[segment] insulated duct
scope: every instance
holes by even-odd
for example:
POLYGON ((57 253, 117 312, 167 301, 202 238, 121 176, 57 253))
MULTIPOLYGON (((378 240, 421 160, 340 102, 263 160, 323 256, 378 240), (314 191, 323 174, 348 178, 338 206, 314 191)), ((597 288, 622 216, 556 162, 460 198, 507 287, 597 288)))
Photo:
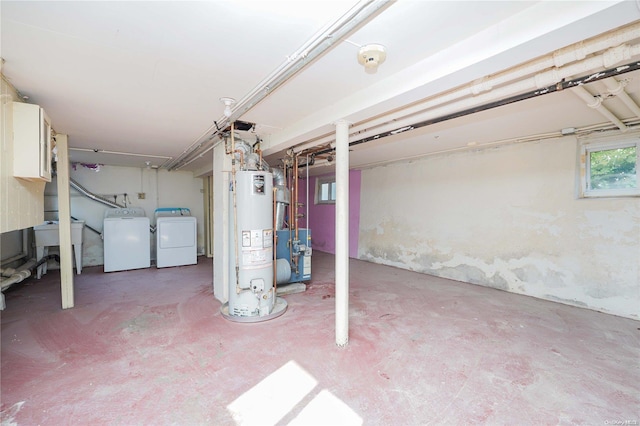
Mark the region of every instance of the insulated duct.
MULTIPOLYGON (((493 76, 479 79, 472 83, 436 97, 430 98, 394 112, 357 123, 350 127, 350 134, 364 136, 383 133, 387 130, 399 129, 434 116, 443 116, 459 110, 464 110, 472 106, 514 95, 514 94, 542 88, 576 76, 591 72, 596 69, 606 69, 628 60, 640 53, 640 46, 623 44, 640 38, 640 22, 607 34, 564 48, 542 58, 521 65, 493 76)), ((334 135, 326 135, 299 146, 295 152, 306 151, 310 148, 324 145, 334 141, 334 135)))
MULTIPOLYGON (((602 71, 596 72, 586 76, 566 81, 562 80, 550 86, 524 93, 512 96, 452 113, 407 125, 350 142, 349 147, 354 146, 381 139, 382 138, 395 135, 453 119, 465 116, 536 97, 568 89, 579 87, 586 84, 624 74, 630 72, 640 70, 640 62, 636 61, 628 64, 622 65, 602 71)), ((335 148, 328 148, 313 153, 316 155, 320 155, 333 152, 335 148)))
POLYGON ((287 207, 290 203, 290 190, 286 187, 286 183, 284 173, 281 169, 275 168, 271 169, 273 175, 273 185, 276 190, 275 195, 276 209, 275 213, 276 217, 275 218, 276 230, 280 230, 284 229, 284 219, 287 207))

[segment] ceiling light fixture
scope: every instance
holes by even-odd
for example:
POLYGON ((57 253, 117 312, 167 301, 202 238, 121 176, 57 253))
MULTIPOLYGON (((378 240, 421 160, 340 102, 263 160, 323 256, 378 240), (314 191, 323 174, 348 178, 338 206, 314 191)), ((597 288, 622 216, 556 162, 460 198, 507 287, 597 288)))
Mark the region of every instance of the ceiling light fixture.
POLYGON ((358 55, 358 62, 365 67, 365 73, 373 74, 377 72, 378 65, 382 63, 386 60, 386 50, 384 46, 379 44, 370 44, 362 46, 359 50, 358 55))
POLYGON ((232 98, 228 97, 221 97, 220 100, 225 106, 224 112, 223 112, 226 117, 230 117, 232 115, 232 111, 231 106, 236 103, 236 100, 232 98))

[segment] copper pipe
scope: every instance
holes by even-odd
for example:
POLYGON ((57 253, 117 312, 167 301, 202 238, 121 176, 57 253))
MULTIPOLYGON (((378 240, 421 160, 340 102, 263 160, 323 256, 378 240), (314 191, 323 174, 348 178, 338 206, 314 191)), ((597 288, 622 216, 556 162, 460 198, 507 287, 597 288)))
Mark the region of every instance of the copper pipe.
POLYGON ((242 150, 236 150, 232 151, 235 153, 236 152, 240 154, 240 166, 242 170, 244 167, 244 154, 242 150))
MULTIPOLYGON (((292 202, 294 206, 294 221, 295 237, 295 241, 299 242, 298 223, 298 184, 298 157, 297 153, 294 157, 294 166, 293 171, 294 175, 293 179, 294 185, 293 183, 294 196, 292 202)), ((295 270, 297 274, 298 272, 299 256, 295 256, 294 260, 295 270)), ((293 246, 292 249, 293 252, 293 246)))
POLYGON ((277 258, 276 260, 277 252, 276 253, 277 246, 276 219, 276 196, 277 188, 273 186, 272 192, 273 190, 273 226, 272 230, 273 240, 272 246, 273 254, 273 283, 274 299, 277 294, 277 258))
POLYGON ((299 238, 298 229, 298 189, 298 155, 296 154, 294 158, 294 166, 293 170, 294 174, 294 186, 293 184, 294 194, 293 200, 295 212, 294 210, 295 217, 294 219, 295 225, 295 236, 296 242, 299 238))
MULTIPOLYGON (((289 232, 289 243, 290 265, 293 265, 293 249, 292 251, 293 243, 292 225, 293 209, 293 200, 290 200, 289 207, 289 216, 288 221, 287 228, 289 232)), ((292 188, 291 193, 291 197, 293 195, 292 181, 287 173, 287 168, 285 164, 285 182, 287 183, 287 187, 292 188)))
MULTIPOLYGON (((236 178, 235 155, 232 158, 232 179, 233 201, 234 223, 234 235, 235 265, 236 287, 236 291, 238 295, 241 291, 239 276, 239 266, 238 239, 237 208, 237 193, 236 189, 237 183, 236 178)), ((232 153, 236 152, 235 151, 235 143, 234 136, 233 127, 232 125, 231 135, 232 153)))
POLYGON ((326 144, 325 142, 325 144, 318 146, 306 149, 299 152, 298 151, 298 155, 312 155, 318 152, 325 151, 328 149, 331 149, 331 144, 326 144))

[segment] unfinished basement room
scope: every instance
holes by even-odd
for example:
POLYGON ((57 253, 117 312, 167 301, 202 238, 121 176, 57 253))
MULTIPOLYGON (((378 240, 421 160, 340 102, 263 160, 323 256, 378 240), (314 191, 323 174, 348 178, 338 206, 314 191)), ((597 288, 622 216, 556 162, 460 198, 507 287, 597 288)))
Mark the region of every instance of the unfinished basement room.
POLYGON ((496 1, 376 0, 0 1, 1 124, 0 175, 0 420, 3 425, 407 425, 639 425, 640 416, 640 2, 635 0, 496 1))

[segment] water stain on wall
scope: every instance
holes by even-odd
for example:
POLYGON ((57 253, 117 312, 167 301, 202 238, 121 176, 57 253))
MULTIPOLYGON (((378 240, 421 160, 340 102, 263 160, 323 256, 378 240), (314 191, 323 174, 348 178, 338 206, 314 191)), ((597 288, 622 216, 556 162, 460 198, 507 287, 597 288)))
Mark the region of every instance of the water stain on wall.
POLYGON ((561 138, 552 140, 511 145, 481 152, 437 156, 364 170, 362 174, 361 210, 358 258, 373 262, 573 305, 633 318, 640 318, 640 204, 633 198, 605 199, 578 199, 575 192, 578 145, 576 138, 561 138))

